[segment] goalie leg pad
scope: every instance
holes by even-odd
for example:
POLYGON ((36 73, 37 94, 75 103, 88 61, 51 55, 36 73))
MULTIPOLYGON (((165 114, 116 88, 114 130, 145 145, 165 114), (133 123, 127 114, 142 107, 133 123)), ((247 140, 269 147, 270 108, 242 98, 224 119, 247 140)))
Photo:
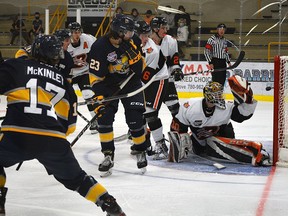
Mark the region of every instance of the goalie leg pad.
POLYGON ((265 153, 266 151, 262 149, 262 144, 258 142, 246 140, 236 139, 227 138, 223 137, 212 137, 208 139, 207 140, 207 144, 213 149, 220 155, 225 158, 233 162, 250 163, 254 166, 259 166, 266 165, 262 162, 265 161, 270 161, 270 157, 268 153, 265 153))
POLYGON ((170 149, 168 159, 169 162, 176 162, 178 163, 183 161, 183 159, 187 158, 189 150, 190 151, 192 151, 192 141, 188 133, 179 134, 179 133, 175 131, 170 131, 172 132, 168 132, 168 134, 170 142, 170 149))
MULTIPOLYGON (((220 159, 226 160, 230 161, 234 163, 251 163, 253 157, 253 153, 251 151, 247 151, 246 149, 236 145, 232 145, 228 143, 221 139, 223 137, 210 137, 206 139, 207 143, 207 152, 206 150, 207 155, 220 159)), ((233 139, 228 139, 231 140, 233 139)))

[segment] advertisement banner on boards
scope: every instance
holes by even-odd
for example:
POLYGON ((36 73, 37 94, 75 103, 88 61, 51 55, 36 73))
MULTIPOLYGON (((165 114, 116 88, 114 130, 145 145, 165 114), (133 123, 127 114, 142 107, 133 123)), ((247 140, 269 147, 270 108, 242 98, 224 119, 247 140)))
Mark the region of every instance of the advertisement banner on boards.
POLYGON ((117 4, 117 0, 114 1, 114 4, 113 1, 114 0, 66 0, 68 1, 67 6, 67 16, 70 17, 76 17, 76 11, 77 9, 81 9, 81 17, 103 17, 105 16, 108 9, 109 9, 110 5, 112 5, 112 9, 116 10, 115 9, 117 4))
MULTIPOLYGON (((263 95, 272 95, 274 91, 266 91, 266 86, 273 86, 274 78, 274 63, 262 63, 246 62, 242 62, 236 69, 227 71, 227 78, 233 75, 233 74, 237 74, 246 79, 250 83, 253 90, 254 94, 263 95)), ((176 86, 178 92, 202 92, 203 88, 208 81, 211 81, 211 73, 209 72, 204 73, 209 70, 209 66, 207 62, 203 61, 184 61, 180 63, 184 74, 188 74, 193 72, 197 72, 204 71, 203 74, 197 74, 189 76, 184 77, 183 81, 179 82, 175 82, 176 86)), ((225 86, 225 92, 230 94, 230 89, 228 84, 226 81, 225 86)))

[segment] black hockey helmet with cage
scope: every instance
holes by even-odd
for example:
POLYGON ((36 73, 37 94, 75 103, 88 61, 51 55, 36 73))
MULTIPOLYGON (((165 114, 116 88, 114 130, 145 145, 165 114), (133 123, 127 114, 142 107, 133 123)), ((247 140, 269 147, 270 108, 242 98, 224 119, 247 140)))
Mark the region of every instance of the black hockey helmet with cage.
POLYGON ((54 65, 58 63, 60 59, 64 58, 64 52, 62 46, 62 42, 54 35, 40 35, 35 38, 35 39, 31 47, 31 54, 33 58, 42 62, 47 63, 54 66, 54 65))
POLYGON ((143 34, 150 34, 151 32, 151 26, 144 21, 142 20, 138 21, 135 24, 135 28, 136 32, 138 35, 143 34))
POLYGON ((83 32, 83 30, 81 24, 77 22, 73 22, 68 25, 68 30, 69 28, 71 32, 78 31, 83 32))
POLYGON ((71 34, 70 30, 66 29, 60 29, 56 31, 55 31, 53 35, 54 35, 62 42, 66 39, 71 37, 71 34))
POLYGON ((224 90, 223 85, 217 82, 209 81, 205 86, 203 89, 203 94, 206 101, 222 109, 226 109, 225 102, 223 94, 224 90))
POLYGON ((154 17, 151 21, 150 25, 153 31, 153 29, 158 29, 162 26, 167 26, 168 24, 167 20, 163 17, 154 17))

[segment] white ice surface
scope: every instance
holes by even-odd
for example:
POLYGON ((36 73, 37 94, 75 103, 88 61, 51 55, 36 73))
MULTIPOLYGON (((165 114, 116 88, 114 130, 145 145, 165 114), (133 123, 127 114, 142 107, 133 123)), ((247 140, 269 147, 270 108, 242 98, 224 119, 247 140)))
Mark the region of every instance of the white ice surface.
MULTIPOLYGON (((115 167, 112 176, 105 178, 99 178, 98 165, 103 157, 100 152, 100 145, 98 135, 91 135, 88 130, 75 145, 73 149, 83 169, 94 177, 107 188, 110 193, 115 197, 128 216, 230 216, 288 216, 288 168, 277 168, 274 177, 270 181, 268 175, 237 175, 201 172, 193 172, 193 171, 154 165, 149 164, 146 174, 140 175, 136 165, 136 160, 129 153, 130 145, 126 142, 116 143, 115 167)), ((51 176, 47 175, 45 170, 36 160, 24 162, 19 172, 15 171, 16 166, 6 169, 8 192, 6 206, 7 216, 70 216, 75 215, 79 216, 106 215, 100 209, 74 192, 66 189, 51 176)), ((248 121, 241 124, 233 123, 237 138, 243 138, 260 141, 272 141, 272 116, 273 104, 268 102, 259 102, 255 115, 248 121)), ((127 132, 122 106, 120 106, 114 126, 115 136, 123 134, 127 132)), ((171 117, 167 108, 163 106, 160 113, 166 134, 171 121, 171 117)), ((86 124, 79 116, 76 132, 68 138, 72 140, 86 124)), ((79 111, 88 118, 90 117, 86 107, 80 107, 79 111)))

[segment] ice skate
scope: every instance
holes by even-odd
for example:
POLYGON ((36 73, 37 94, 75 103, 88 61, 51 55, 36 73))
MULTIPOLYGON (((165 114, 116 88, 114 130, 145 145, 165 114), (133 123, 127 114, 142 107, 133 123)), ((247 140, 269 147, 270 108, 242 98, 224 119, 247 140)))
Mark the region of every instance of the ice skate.
POLYGON ((9 188, 3 187, 1 188, 0 189, 0 215, 3 216, 5 215, 5 206, 6 196, 8 189, 9 188))
POLYGON ((91 135, 92 134, 97 134, 98 132, 98 124, 97 120, 96 120, 92 122, 90 128, 91 135))
POLYGON ((107 216, 126 216, 126 215, 122 210, 121 208, 116 201, 116 199, 112 196, 110 194, 106 193, 107 194, 102 195, 100 199, 96 202, 97 205, 101 207, 103 211, 107 213, 107 216))
POLYGON ((168 157, 168 149, 165 143, 165 139, 164 138, 161 140, 156 142, 155 149, 155 153, 153 157, 153 160, 158 160, 167 159, 168 157))
POLYGON ((150 130, 147 128, 147 131, 145 136, 146 138, 147 143, 147 147, 146 152, 148 156, 151 156, 155 154, 155 150, 154 152, 152 147, 150 138, 151 134, 150 130))
POLYGON ((113 154, 105 154, 104 160, 100 163, 98 169, 100 172, 100 177, 106 177, 111 175, 112 173, 112 169, 114 165, 114 160, 113 162, 114 156, 113 154))
POLYGON ((262 149, 262 156, 261 160, 257 165, 266 167, 268 166, 272 166, 272 164, 271 159, 269 154, 266 150, 262 149))
POLYGON ((134 150, 136 149, 132 147, 134 146, 136 145, 134 145, 132 146, 131 147, 131 155, 135 155, 137 160, 137 165, 138 169, 140 169, 142 174, 144 174, 146 172, 146 168, 148 163, 147 162, 146 155, 146 151, 140 151, 134 150))
POLYGON ((145 151, 141 152, 138 152, 140 153, 136 154, 137 161, 137 165, 138 169, 140 169, 142 174, 143 174, 147 171, 146 166, 147 168, 147 162, 146 155, 145 151))

